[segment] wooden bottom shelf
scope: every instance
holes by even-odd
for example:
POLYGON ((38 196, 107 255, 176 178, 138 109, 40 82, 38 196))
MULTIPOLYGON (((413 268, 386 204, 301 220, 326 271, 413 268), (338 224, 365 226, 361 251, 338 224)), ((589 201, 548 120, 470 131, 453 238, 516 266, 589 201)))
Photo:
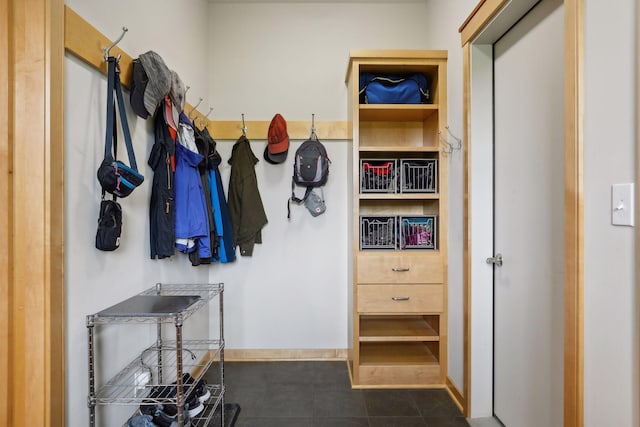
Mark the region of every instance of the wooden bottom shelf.
POLYGON ((379 342, 386 341, 390 342, 407 341, 439 341, 439 336, 438 329, 439 315, 409 316, 370 316, 364 315, 360 317, 360 342, 379 342))
POLYGON ((360 345, 360 366, 373 365, 410 365, 439 364, 438 357, 438 342, 362 342, 360 345))
POLYGON ((441 377, 441 369, 438 363, 433 365, 411 366, 380 366, 372 365, 360 366, 358 374, 359 381, 352 385, 357 386, 388 387, 401 388, 438 386, 443 384, 441 377))
POLYGON ((425 342, 360 342, 360 348, 359 365, 352 368, 358 372, 355 376, 354 386, 391 386, 395 387, 412 386, 431 386, 443 384, 441 368, 438 358, 439 343, 435 341, 427 341, 425 342))

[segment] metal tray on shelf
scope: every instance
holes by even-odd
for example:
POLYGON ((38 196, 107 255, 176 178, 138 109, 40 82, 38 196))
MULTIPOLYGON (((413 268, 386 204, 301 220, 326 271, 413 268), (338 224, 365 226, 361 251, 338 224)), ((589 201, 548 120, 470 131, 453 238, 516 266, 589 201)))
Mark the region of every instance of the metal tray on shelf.
POLYGON ((223 289, 223 283, 216 284, 158 284, 144 291, 95 314, 87 316, 88 324, 122 323, 133 322, 173 322, 180 316, 184 320, 220 293, 223 289))
POLYGON ((96 317, 161 317, 178 315, 201 298, 197 295, 182 296, 170 295, 136 295, 97 313, 96 317))

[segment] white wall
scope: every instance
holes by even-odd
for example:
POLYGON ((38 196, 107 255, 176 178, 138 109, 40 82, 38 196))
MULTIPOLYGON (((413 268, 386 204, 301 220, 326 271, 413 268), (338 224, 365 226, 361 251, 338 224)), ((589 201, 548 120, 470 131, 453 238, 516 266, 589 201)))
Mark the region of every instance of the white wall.
MULTIPOLYGON (((125 213, 124 246, 111 254, 98 253, 93 247, 99 199, 95 170, 102 156, 105 78, 69 55, 65 61, 65 236, 67 391, 67 426, 87 426, 86 316, 160 281, 226 281, 226 331, 229 348, 343 348, 347 346, 348 229, 347 191, 349 143, 331 141, 326 144, 333 161, 327 193, 328 212, 314 220, 301 208, 295 208, 291 224, 284 219, 291 164, 276 166, 259 163, 257 169, 269 222, 264 231, 264 244, 257 248, 253 258, 242 258, 232 265, 193 268, 182 258, 154 262, 148 259, 147 183, 122 202, 125 213)), ((349 48, 449 49, 449 125, 456 136, 462 134, 460 50, 457 27, 476 4, 476 0, 432 1, 421 4, 395 3, 367 5, 347 3, 317 4, 208 4, 202 0, 161 0, 94 2, 67 0, 67 4, 106 35, 115 39, 124 24, 130 31, 120 45, 134 57, 150 49, 157 51, 190 87, 189 102, 205 97, 204 105, 213 105, 215 120, 239 120, 242 112, 250 120, 268 120, 278 111, 289 120, 307 120, 313 112, 318 120, 345 120, 347 107, 344 80, 349 48)), ((634 90, 636 86, 634 1, 603 2, 585 1, 585 425, 638 425, 638 318, 636 306, 634 229, 610 226, 610 183, 634 181, 634 90)), ((461 154, 450 159, 449 354, 450 375, 456 385, 462 385, 462 215, 462 173, 461 154)), ((152 139, 151 124, 129 114, 136 152, 148 183, 153 177, 146 163, 152 139)), ((103 336, 110 369, 129 360, 129 346, 136 346, 136 338, 116 330, 103 336)), ((225 161, 232 143, 220 141, 219 148, 225 161)), ((261 156, 265 141, 252 141, 256 155, 261 156)))
MULTIPOLYGON (((294 206, 290 223, 286 219, 286 201, 289 196, 292 159, 277 167, 262 161, 255 167, 269 223, 263 230, 263 244, 256 247, 254 255, 231 264, 194 268, 183 256, 153 261, 149 259, 148 203, 153 173, 146 163, 153 140, 152 123, 128 114, 138 162, 147 182, 122 202, 124 213, 123 244, 114 253, 102 253, 93 248, 100 194, 95 172, 103 154, 106 78, 69 54, 65 60, 65 254, 67 385, 67 426, 87 426, 87 347, 86 314, 95 313, 158 282, 225 281, 226 340, 228 348, 293 348, 339 349, 348 347, 348 294, 350 277, 350 143, 346 141, 325 141, 332 161, 331 174, 325 190, 327 214, 313 219, 303 207, 294 206)), ((205 98, 201 112, 213 105, 215 120, 239 120, 242 112, 248 120, 269 120, 278 111, 288 120, 308 120, 314 112, 318 121, 347 120, 346 89, 344 83, 349 49, 376 48, 426 49, 439 47, 426 42, 425 5, 420 3, 383 3, 365 7, 361 4, 208 4, 200 0, 181 1, 91 2, 68 0, 67 4, 108 37, 117 38, 123 25, 130 29, 120 46, 134 57, 149 50, 156 50, 191 88, 187 100, 195 104, 198 96, 205 98)), ((125 364, 152 338, 152 330, 144 326, 133 331, 118 326, 101 333, 98 338, 101 380, 125 364)), ((112 425, 130 413, 130 408, 113 411, 100 408, 105 425, 112 425)), ((219 141, 218 147, 224 161, 228 160, 233 141, 219 141)), ((255 154, 262 159, 265 140, 252 140, 255 154)), ((226 182, 230 171, 226 163, 221 172, 226 182)), ((291 153, 302 141, 292 141, 291 153)), ((318 127, 318 135, 323 140, 323 129, 318 127)))
POLYGON ((423 3, 398 3, 391 1, 380 4, 369 4, 346 2, 322 3, 213 3, 210 10, 210 95, 216 107, 216 120, 240 120, 240 114, 245 113, 247 120, 270 120, 274 113, 279 112, 288 120, 310 120, 312 112, 316 114, 316 120, 347 120, 347 104, 345 79, 350 49, 423 49, 434 46, 427 40, 426 7, 423 3))
POLYGON ((637 228, 612 226, 610 209, 611 197, 611 183, 634 182, 637 165, 634 160, 637 154, 636 137, 638 68, 636 48, 638 23, 636 17, 637 0, 624 0, 605 3, 593 0, 585 0, 584 139, 584 327, 585 347, 584 402, 586 427, 607 425, 630 426, 639 424, 638 357, 638 298, 635 273, 637 256, 634 241, 637 228))
MULTIPOLYGON (((119 200, 124 210, 122 246, 113 253, 99 252, 94 246, 100 197, 100 189, 94 174, 104 154, 104 130, 106 95, 106 78, 74 57, 67 54, 65 61, 65 228, 66 382, 67 426, 87 426, 88 422, 87 396, 88 392, 86 315, 94 313, 160 282, 208 281, 208 271, 193 268, 183 259, 158 262, 149 260, 148 204, 152 172, 146 163, 153 140, 152 120, 144 121, 128 111, 128 116, 138 165, 145 177, 145 183, 127 198, 119 200)), ((133 58, 149 50, 155 50, 164 58, 168 66, 178 72, 186 83, 192 87, 190 94, 200 93, 205 97, 207 63, 200 53, 207 51, 206 20, 207 3, 200 0, 180 1, 180 16, 187 24, 178 31, 174 30, 173 13, 157 13, 163 9, 177 10, 178 2, 166 0, 92 2, 68 0, 68 5, 104 34, 113 39, 120 35, 122 25, 130 30, 120 44, 133 58)), ((134 358, 134 354, 152 342, 151 328, 138 326, 124 330, 122 326, 104 329, 97 335, 99 377, 102 381, 134 358)), ((101 408, 99 414, 103 425, 116 425, 132 412, 132 408, 109 410, 101 408)), ((206 329, 206 318, 199 317, 199 329, 206 329)), ((125 156, 121 136, 119 154, 125 156)), ((193 322, 184 332, 193 334, 193 322)))
MULTIPOLYGON (((317 4, 213 4, 211 10, 211 98, 215 103, 230 107, 216 113, 216 119, 238 120, 242 112, 250 120, 268 120, 276 112, 281 112, 288 120, 308 120, 313 112, 318 120, 345 120, 347 107, 344 81, 349 49, 373 48, 444 49, 449 51, 448 72, 448 119, 451 131, 460 138, 462 133, 462 61, 458 26, 475 5, 475 0, 458 0, 456 4, 429 1, 424 4, 388 4, 366 5, 349 3, 317 4), (256 69, 260 69, 261 79, 255 79, 256 69), (387 17, 392 14, 397 18, 392 20, 387 17)), ((462 153, 458 151, 450 155, 449 236, 449 369, 451 378, 461 389, 463 382, 462 243, 462 153)), ((340 221, 348 221, 349 210, 340 221)), ((349 236, 337 236, 347 243, 349 236)), ((231 346, 248 345, 232 341, 231 346)), ((285 184, 281 193, 287 192, 285 184)), ((256 297, 256 304, 263 300, 256 297)), ((280 286, 287 287, 285 280, 280 286)))
POLYGON ((118 46, 135 58, 140 54, 152 49, 161 55, 169 67, 177 72, 185 84, 191 87, 187 97, 189 102, 195 104, 200 96, 206 99, 208 87, 207 52, 209 43, 207 38, 208 16, 207 12, 209 7, 207 0, 140 0, 136 1, 118 0, 104 1, 65 0, 65 4, 71 8, 108 38, 113 40, 121 34, 123 25, 130 30, 118 46))
MULTIPOLYGON (((604 425, 635 426, 639 424, 638 355, 638 294, 635 286, 637 279, 635 275, 637 254, 634 239, 636 229, 611 226, 611 184, 622 182, 633 182, 636 176, 637 136, 635 129, 637 122, 638 57, 637 53, 638 33, 637 2, 626 0, 605 6, 600 2, 585 0, 584 49, 584 224, 584 410, 585 426, 600 426, 604 425), (613 66, 610 58, 616 58, 613 66)), ((477 385, 475 369, 472 380, 474 393, 477 385)), ((479 399, 472 396, 472 404, 477 404, 479 399)), ((478 363, 475 352, 472 364, 478 363)))
POLYGON ((471 187, 471 196, 469 202, 472 209, 470 261, 471 274, 473 286, 470 292, 470 348, 471 355, 470 368, 470 414, 471 418, 490 417, 493 412, 493 268, 486 263, 487 254, 493 254, 493 210, 482 208, 487 200, 492 201, 494 197, 493 183, 493 108, 489 108, 493 102, 493 45, 471 45, 471 109, 472 113, 470 130, 473 140, 469 155, 471 187))
MULTIPOLYGON (((347 120, 347 97, 345 79, 350 49, 379 49, 390 48, 417 49, 435 48, 427 39, 425 22, 426 10, 424 3, 388 3, 365 6, 361 3, 221 3, 212 3, 210 11, 210 93, 217 120, 240 120, 243 112, 247 120, 270 120, 276 112, 291 121, 310 120, 313 112, 318 121, 347 120)), ((212 270, 212 275, 228 284, 226 294, 226 335, 229 348, 288 348, 343 349, 348 347, 350 274, 351 236, 349 229, 352 212, 349 207, 351 174, 350 143, 343 141, 324 141, 332 161, 330 177, 325 192, 328 209, 325 215, 314 219, 300 207, 295 207, 291 223, 286 220, 286 201, 290 193, 291 156, 284 165, 274 166, 261 161, 256 168, 269 222, 263 233, 264 242, 251 259, 241 259, 233 269, 212 270)), ((228 158, 231 142, 220 142, 219 147, 224 158, 228 158)), ((255 152, 261 157, 265 141, 251 141, 255 152)), ((320 127, 316 130, 322 141, 324 130, 320 127)), ((289 149, 292 155, 300 140, 289 149)))
MULTIPOLYGON (((448 311, 449 315, 448 336, 448 363, 449 377, 459 390, 463 391, 464 382, 463 371, 464 356, 463 265, 463 152, 459 150, 449 155, 449 228, 448 311)), ((428 44, 427 48, 448 50, 448 84, 448 122, 451 132, 458 138, 463 138, 462 95, 463 88, 461 39, 458 28, 477 4, 477 0, 449 0, 445 2, 438 0, 427 0, 426 28, 428 44)), ((453 137, 447 136, 450 142, 455 143, 453 137)))

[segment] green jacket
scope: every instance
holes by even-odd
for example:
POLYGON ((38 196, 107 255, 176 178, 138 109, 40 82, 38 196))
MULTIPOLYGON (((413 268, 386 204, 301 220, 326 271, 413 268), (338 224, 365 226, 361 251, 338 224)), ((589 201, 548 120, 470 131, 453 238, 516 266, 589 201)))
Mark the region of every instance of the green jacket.
POLYGON ((228 206, 233 228, 234 246, 240 246, 240 256, 252 256, 254 244, 261 243, 261 230, 268 222, 259 191, 255 171, 255 164, 259 161, 251 149, 249 140, 245 136, 241 136, 233 146, 231 157, 228 162, 231 166, 231 170, 228 195, 228 206))

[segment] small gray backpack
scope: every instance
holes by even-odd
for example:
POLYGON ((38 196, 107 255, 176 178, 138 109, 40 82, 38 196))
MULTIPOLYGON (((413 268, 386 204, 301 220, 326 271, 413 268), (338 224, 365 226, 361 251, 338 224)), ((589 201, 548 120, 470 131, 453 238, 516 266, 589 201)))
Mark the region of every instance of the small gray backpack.
POLYGON ((330 161, 325 147, 318 139, 313 131, 310 138, 302 143, 300 147, 296 150, 294 160, 292 182, 292 194, 288 204, 288 218, 290 218, 290 202, 292 201, 297 204, 301 204, 305 203, 314 188, 323 186, 327 181, 329 173, 329 167, 330 161), (301 186, 306 188, 303 198, 298 198, 295 194, 295 186, 301 186))

